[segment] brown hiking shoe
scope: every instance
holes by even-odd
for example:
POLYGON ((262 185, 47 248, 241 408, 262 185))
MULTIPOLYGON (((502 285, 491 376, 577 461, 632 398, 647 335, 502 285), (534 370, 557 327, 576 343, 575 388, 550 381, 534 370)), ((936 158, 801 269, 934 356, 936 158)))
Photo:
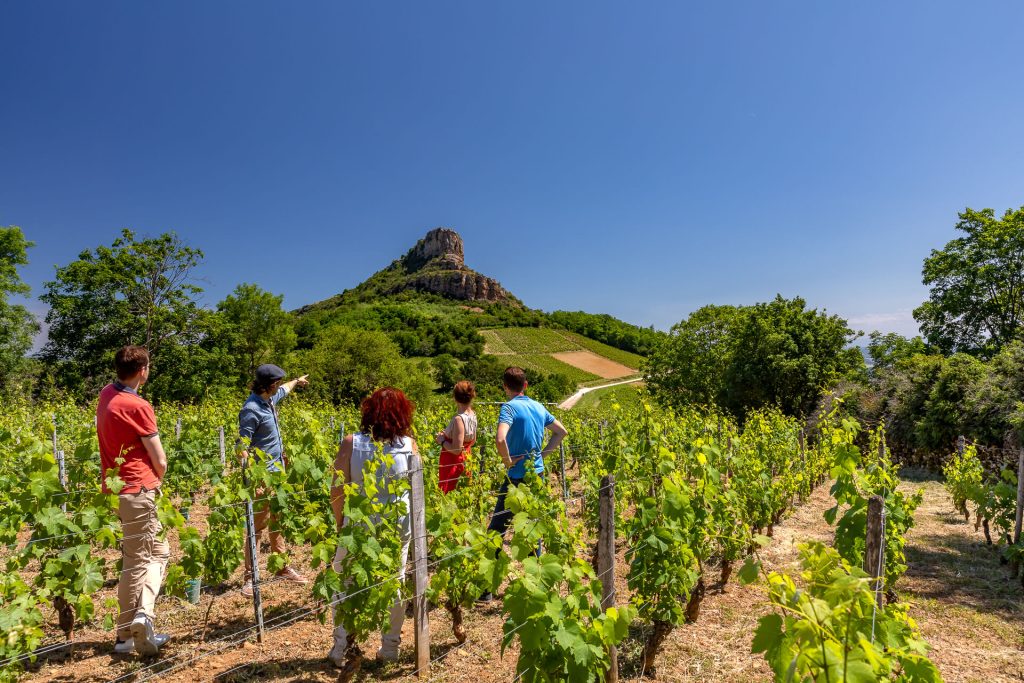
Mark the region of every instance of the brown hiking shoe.
POLYGON ((308 580, 293 568, 289 566, 281 570, 276 575, 277 577, 300 584, 307 584, 308 580))

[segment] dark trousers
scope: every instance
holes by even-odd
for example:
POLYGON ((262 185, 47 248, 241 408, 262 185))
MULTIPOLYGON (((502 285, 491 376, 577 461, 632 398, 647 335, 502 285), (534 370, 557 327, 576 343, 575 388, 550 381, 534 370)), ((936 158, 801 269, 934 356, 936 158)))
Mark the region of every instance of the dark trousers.
MULTIPOLYGON (((488 529, 496 532, 503 538, 514 517, 513 513, 505 508, 505 501, 509 485, 517 486, 524 480, 521 478, 506 478, 500 486, 494 510, 489 524, 488 529)), ((538 558, 542 552, 542 545, 539 541, 537 551, 534 553, 538 558)), ((496 550, 495 558, 502 552, 500 548, 496 550)))

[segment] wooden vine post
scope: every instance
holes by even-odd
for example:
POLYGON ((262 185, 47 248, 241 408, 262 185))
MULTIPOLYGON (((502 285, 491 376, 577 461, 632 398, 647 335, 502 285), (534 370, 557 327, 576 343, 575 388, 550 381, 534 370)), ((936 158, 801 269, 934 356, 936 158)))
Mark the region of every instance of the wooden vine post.
MULTIPOLYGON (((615 479, 610 473, 602 478, 599 496, 599 507, 600 523, 598 543, 598 575, 601 581, 602 589, 601 607, 603 611, 616 604, 615 579, 615 497, 614 493, 615 479)), ((609 683, 618 683, 617 647, 612 644, 609 648, 609 670, 605 680, 609 683)))
MULTIPOLYGON (((247 497, 245 502, 246 524, 246 542, 249 549, 249 564, 247 568, 252 582, 252 599, 257 632, 257 641, 260 643, 264 642, 265 632, 259 571, 258 546, 255 527, 253 503, 251 498, 247 497)), ((247 471, 248 462, 242 462, 243 473, 242 471, 244 485, 248 488, 249 482, 247 471)))
POLYGON ((425 515, 425 497, 422 462, 418 454, 413 454, 410 460, 410 513, 412 518, 413 550, 413 563, 415 590, 413 602, 416 666, 417 677, 424 678, 429 677, 430 651, 428 608, 426 593, 428 586, 427 563, 427 539, 425 515))
MULTIPOLYGON (((1020 543, 1022 531, 1022 522, 1024 522, 1024 448, 1019 449, 1019 455, 1017 479, 1017 493, 1015 523, 1013 537, 1013 543, 1016 545, 1020 543)), ((1018 562, 1013 562, 1013 568, 1015 576, 1019 571, 1020 567, 1018 562)))
POLYGON ((867 527, 866 536, 866 546, 863 569, 874 579, 872 584, 878 606, 882 606, 881 578, 884 574, 883 556, 884 548, 883 510, 884 502, 882 496, 874 495, 868 499, 867 527))

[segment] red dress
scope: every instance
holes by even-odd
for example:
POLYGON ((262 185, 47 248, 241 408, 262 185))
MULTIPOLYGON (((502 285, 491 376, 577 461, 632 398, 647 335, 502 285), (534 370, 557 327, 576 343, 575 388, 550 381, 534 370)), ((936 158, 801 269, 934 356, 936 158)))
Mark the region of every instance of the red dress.
POLYGON ((446 494, 457 488, 460 480, 464 476, 468 476, 466 466, 467 459, 475 442, 475 434, 469 441, 465 441, 461 452, 452 452, 442 448, 439 460, 439 489, 446 494))

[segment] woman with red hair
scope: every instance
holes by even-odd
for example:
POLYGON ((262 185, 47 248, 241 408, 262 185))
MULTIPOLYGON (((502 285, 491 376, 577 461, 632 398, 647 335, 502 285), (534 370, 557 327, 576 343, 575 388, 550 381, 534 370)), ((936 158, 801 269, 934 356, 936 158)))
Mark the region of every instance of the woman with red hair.
MULTIPOLYGON (((408 491, 400 496, 388 492, 388 481, 407 474, 412 454, 418 455, 417 443, 410 437, 414 406, 401 390, 384 386, 362 402, 360 433, 347 435, 340 445, 334 464, 334 470, 343 473, 344 482, 355 484, 363 489, 364 465, 368 462, 379 462, 375 474, 378 487, 377 499, 384 504, 392 504, 399 500, 405 503, 406 514, 401 517, 399 524, 402 542, 400 564, 404 575, 412 535, 408 491), (381 456, 391 456, 393 463, 389 464, 381 456)), ((390 610, 390 628, 382 637, 382 645, 377 654, 377 659, 393 661, 398 659, 401 631, 405 616, 404 603, 400 593, 390 610)), ((345 495, 343 485, 336 475, 331 488, 331 504, 339 531, 347 522, 343 515, 345 495)), ((327 658, 337 666, 343 666, 348 643, 346 630, 340 625, 334 629, 334 644, 327 658)), ((339 571, 346 550, 339 546, 335 559, 334 570, 339 571)))

